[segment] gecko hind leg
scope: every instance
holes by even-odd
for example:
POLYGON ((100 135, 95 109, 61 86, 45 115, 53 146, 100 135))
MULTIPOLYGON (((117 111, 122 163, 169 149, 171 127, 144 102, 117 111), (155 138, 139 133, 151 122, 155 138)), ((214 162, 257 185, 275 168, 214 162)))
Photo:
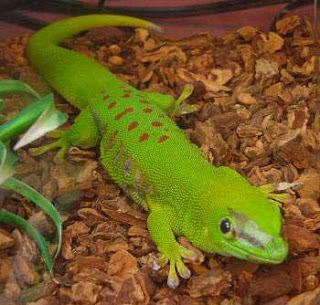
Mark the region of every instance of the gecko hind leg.
POLYGON ((30 153, 35 156, 40 155, 51 149, 60 148, 55 158, 56 161, 63 160, 65 156, 71 146, 75 146, 85 148, 90 148, 96 146, 99 140, 99 131, 97 126, 96 121, 92 114, 92 109, 88 107, 85 109, 83 109, 76 119, 74 123, 70 129, 64 130, 56 130, 49 133, 47 135, 48 138, 56 138, 56 141, 38 148, 34 148, 30 149, 30 153))
POLYGON ((70 147, 71 146, 69 142, 68 143, 67 134, 68 130, 57 130, 52 132, 51 132, 46 135, 49 138, 58 138, 58 140, 48 144, 41 147, 33 148, 30 149, 30 153, 34 156, 37 156, 42 154, 52 149, 59 148, 60 148, 55 158, 58 159, 63 159, 65 156, 70 147))

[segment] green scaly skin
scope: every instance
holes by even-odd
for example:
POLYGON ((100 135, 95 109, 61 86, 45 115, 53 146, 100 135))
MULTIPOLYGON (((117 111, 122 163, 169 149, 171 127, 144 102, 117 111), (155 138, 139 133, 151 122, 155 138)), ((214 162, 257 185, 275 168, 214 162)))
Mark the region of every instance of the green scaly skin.
POLYGON ((141 92, 119 80, 104 67, 85 56, 58 46, 66 39, 84 30, 106 26, 126 26, 156 28, 155 24, 139 19, 122 16, 100 15, 90 15, 68 19, 52 24, 41 30, 33 36, 28 46, 27 54, 32 64, 36 67, 49 83, 73 105, 81 110, 71 129, 61 132, 61 137, 57 142, 36 150, 38 154, 55 147, 61 147, 59 154, 63 156, 70 146, 78 146, 86 148, 100 145, 102 162, 112 177, 133 199, 150 213, 147 221, 148 229, 162 256, 155 269, 169 262, 170 266, 168 281, 169 287, 176 288, 179 282, 176 270, 182 278, 189 278, 190 272, 183 262, 181 258, 193 258, 193 253, 180 245, 175 238, 175 234, 185 236, 197 247, 205 251, 231 256, 260 263, 280 263, 286 258, 288 250, 287 244, 281 235, 281 217, 278 205, 270 199, 269 193, 249 184, 247 180, 235 171, 226 167, 213 167, 204 157, 195 145, 190 142, 167 115, 177 110, 182 98, 177 102, 173 97, 154 92, 141 92))

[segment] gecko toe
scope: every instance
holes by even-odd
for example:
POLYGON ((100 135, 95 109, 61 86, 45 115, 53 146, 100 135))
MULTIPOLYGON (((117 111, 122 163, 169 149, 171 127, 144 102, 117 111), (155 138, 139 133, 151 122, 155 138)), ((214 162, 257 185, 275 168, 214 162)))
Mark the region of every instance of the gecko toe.
POLYGON ((179 285, 179 279, 176 272, 175 265, 174 263, 170 263, 170 267, 169 274, 167 280, 167 284, 169 288, 174 289, 178 287, 179 285))
POLYGON ((30 152, 33 156, 37 156, 42 154, 49 150, 57 148, 60 148, 56 156, 55 157, 55 161, 57 162, 61 162, 64 158, 69 149, 70 145, 67 140, 65 132, 61 131, 57 131, 56 133, 53 133, 51 137, 55 138, 59 136, 60 134, 60 138, 54 142, 51 143, 37 148, 32 148, 31 147, 30 152))
POLYGON ((198 256, 197 255, 194 251, 188 249, 180 245, 179 248, 179 252, 181 256, 182 257, 190 260, 193 261, 197 260, 198 256))
POLYGON ((190 271, 182 261, 183 260, 179 260, 176 264, 176 267, 179 274, 181 278, 185 279, 189 279, 191 275, 191 272, 190 271))
POLYGON ((259 186, 258 189, 267 195, 269 199, 281 202, 290 202, 291 198, 290 194, 288 193, 279 193, 280 190, 278 188, 275 184, 264 184, 266 185, 259 186))
POLYGON ((155 259, 153 260, 153 264, 152 269, 156 271, 157 271, 164 267, 168 262, 168 257, 164 255, 161 255, 161 257, 157 259, 155 259))

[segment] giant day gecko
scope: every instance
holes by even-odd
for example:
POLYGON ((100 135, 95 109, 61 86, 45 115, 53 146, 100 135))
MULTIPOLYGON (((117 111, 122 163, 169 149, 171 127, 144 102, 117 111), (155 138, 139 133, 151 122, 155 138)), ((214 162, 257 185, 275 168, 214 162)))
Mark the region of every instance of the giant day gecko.
POLYGON ((184 134, 166 114, 176 110, 183 97, 176 101, 172 96, 153 92, 142 92, 118 79, 104 67, 90 58, 59 46, 66 39, 84 30, 107 26, 123 26, 156 28, 155 24, 136 18, 112 15, 88 15, 68 19, 56 22, 38 31, 30 40, 27 50, 27 57, 52 87, 56 90, 70 103, 81 110, 72 127, 62 132, 59 140, 44 147, 36 149, 35 153, 39 154, 51 148, 60 147, 59 155, 63 156, 70 146, 88 148, 100 145, 101 161, 111 176, 133 199, 150 213, 147 220, 148 229, 162 256, 159 260, 159 265, 170 264, 167 284, 174 289, 179 283, 178 273, 183 278, 189 278, 190 272, 181 258, 192 258, 194 254, 176 241, 175 235, 185 236, 197 247, 205 251, 225 255, 260 263, 280 263, 286 258, 288 251, 287 243, 281 235, 282 220, 278 205, 270 199, 270 194, 252 185, 242 176, 234 170, 227 167, 215 167, 207 161, 198 148, 188 140, 184 134))

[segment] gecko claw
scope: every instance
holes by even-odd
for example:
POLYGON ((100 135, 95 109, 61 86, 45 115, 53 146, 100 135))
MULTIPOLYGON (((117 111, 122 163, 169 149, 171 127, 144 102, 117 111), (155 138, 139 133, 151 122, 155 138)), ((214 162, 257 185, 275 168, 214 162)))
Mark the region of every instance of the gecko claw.
POLYGON ((186 279, 190 278, 191 272, 182 260, 182 258, 186 258, 190 260, 195 258, 196 256, 194 252, 178 244, 175 252, 168 255, 162 254, 159 259, 153 261, 152 269, 157 271, 165 266, 169 261, 169 272, 167 282, 168 286, 172 289, 178 288, 179 284, 179 280, 178 273, 181 278, 186 279))
POLYGON ((159 271, 161 268, 160 264, 158 264, 158 262, 155 258, 152 262, 152 270, 157 271, 159 271))
POLYGON ((156 271, 160 270, 162 268, 168 263, 168 259, 165 255, 161 255, 161 257, 157 259, 153 260, 153 262, 152 269, 156 271))

